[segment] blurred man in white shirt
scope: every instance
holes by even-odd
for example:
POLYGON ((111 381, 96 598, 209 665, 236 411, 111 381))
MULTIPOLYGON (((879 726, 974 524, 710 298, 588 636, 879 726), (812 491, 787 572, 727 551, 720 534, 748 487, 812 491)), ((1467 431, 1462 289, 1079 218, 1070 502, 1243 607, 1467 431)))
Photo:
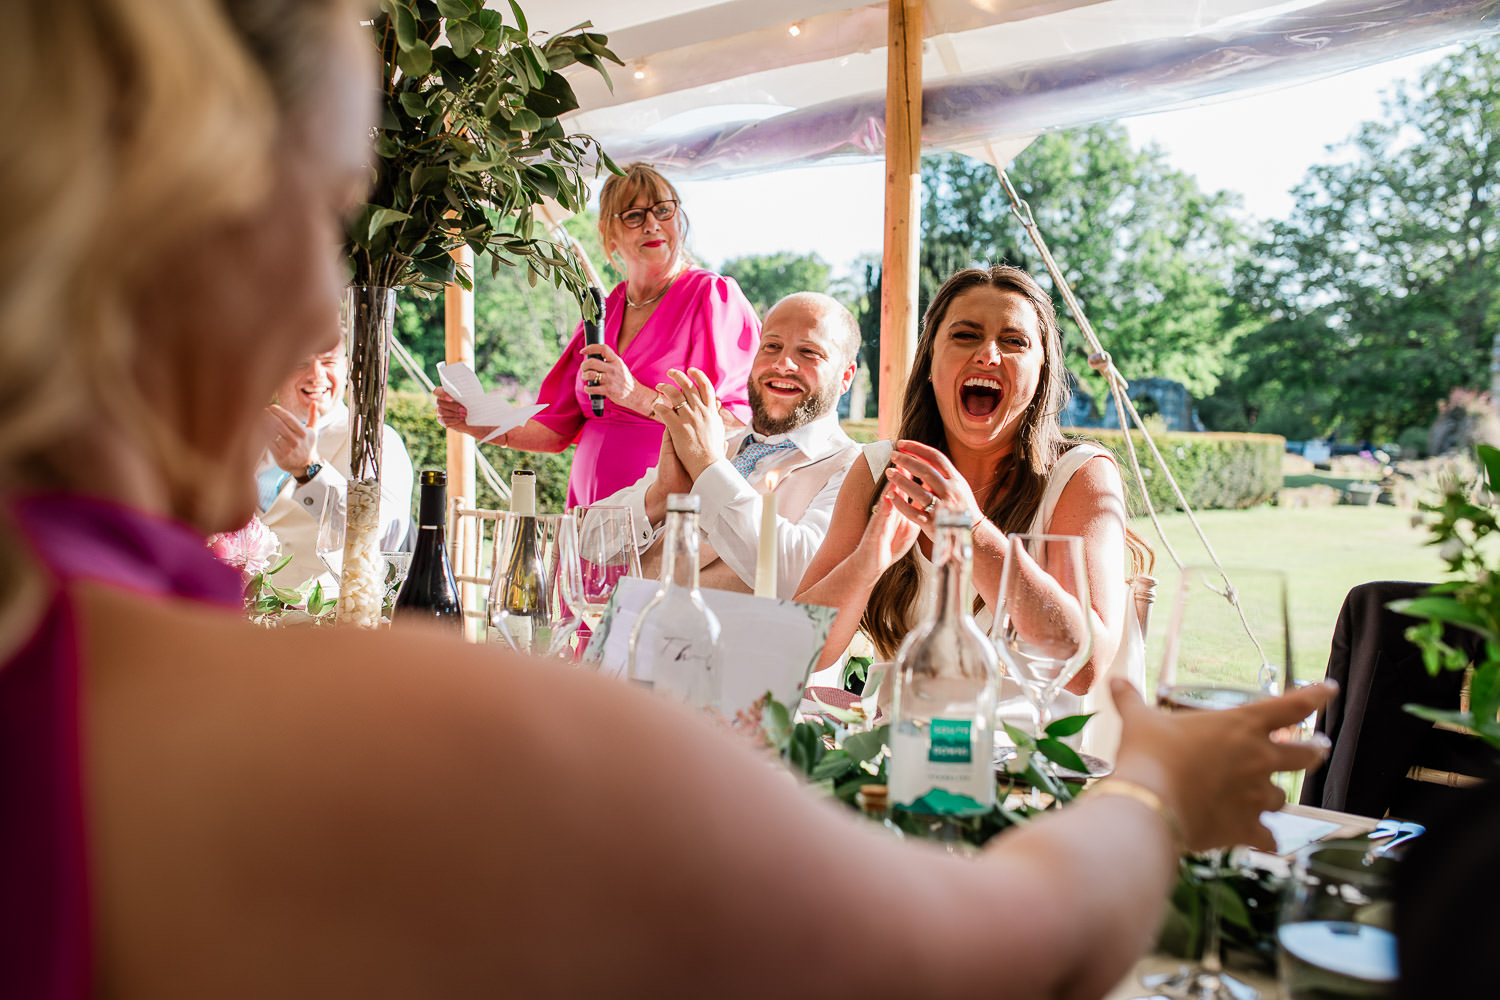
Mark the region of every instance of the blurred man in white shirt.
MULTIPOLYGON (((349 411, 343 399, 349 366, 342 342, 335 349, 306 358, 277 391, 277 401, 266 409, 271 438, 257 471, 261 520, 279 537, 282 555, 291 555, 292 561, 274 577, 278 586, 296 588, 317 577, 329 588, 337 585, 317 555, 318 531, 328 504, 344 505, 350 468, 349 411)), ((388 425, 383 426, 381 474, 380 541, 383 551, 400 547, 408 532, 414 475, 412 464, 400 435, 388 425)))
POLYGON ((700 496, 703 543, 700 547, 701 582, 706 587, 749 592, 754 584, 761 519, 761 496, 774 486, 777 501, 778 597, 791 598, 826 532, 845 473, 861 451, 839 426, 835 404, 853 381, 860 339, 857 324, 847 309, 827 295, 805 292, 784 297, 766 314, 748 385, 753 424, 730 434, 725 431, 711 384, 701 372, 671 372, 675 383, 661 384, 653 413, 667 426, 657 467, 632 486, 598 502, 632 508, 645 576, 657 575, 667 494, 691 492, 700 496))

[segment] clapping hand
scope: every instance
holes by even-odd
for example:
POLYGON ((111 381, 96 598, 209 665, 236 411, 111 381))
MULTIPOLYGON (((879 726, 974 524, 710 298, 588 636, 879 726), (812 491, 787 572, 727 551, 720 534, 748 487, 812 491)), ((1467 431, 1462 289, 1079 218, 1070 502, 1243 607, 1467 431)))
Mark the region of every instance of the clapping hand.
POLYGON ((917 524, 896 508, 895 491, 887 488, 877 501, 859 543, 858 551, 869 559, 873 577, 877 579, 911 549, 921 533, 917 524))
POLYGON ((665 423, 677 458, 692 481, 696 481, 704 469, 725 457, 725 427, 714 387, 704 372, 693 367, 687 373, 671 368, 668 373, 673 382, 658 385, 658 396, 652 407, 652 416, 665 423))
POLYGON ((978 513, 979 508, 969 484, 953 465, 949 457, 937 449, 913 440, 902 440, 897 442, 885 474, 893 489, 886 491, 893 496, 896 511, 920 528, 931 540, 935 540, 935 516, 937 507, 978 513))

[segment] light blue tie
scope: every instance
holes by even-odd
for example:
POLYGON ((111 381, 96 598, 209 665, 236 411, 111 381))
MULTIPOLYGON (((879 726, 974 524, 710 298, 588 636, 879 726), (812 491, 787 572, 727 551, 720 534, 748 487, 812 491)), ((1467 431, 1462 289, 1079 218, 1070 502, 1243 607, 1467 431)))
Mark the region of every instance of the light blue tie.
POLYGON ((261 514, 267 512, 278 496, 285 483, 291 476, 276 465, 271 465, 257 476, 258 503, 261 514))
POLYGON ((798 446, 789 439, 774 444, 756 441, 752 435, 747 435, 742 443, 740 451, 732 461, 734 468, 748 480, 752 471, 763 458, 779 452, 794 449, 798 446))

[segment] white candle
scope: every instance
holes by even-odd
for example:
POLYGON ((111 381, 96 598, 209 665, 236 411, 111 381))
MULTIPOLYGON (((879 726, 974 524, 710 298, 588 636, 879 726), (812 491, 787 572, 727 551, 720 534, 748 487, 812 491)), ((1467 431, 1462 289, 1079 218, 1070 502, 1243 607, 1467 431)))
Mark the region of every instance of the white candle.
POLYGON ((777 507, 774 491, 776 475, 772 473, 767 476, 766 484, 767 488, 762 497, 762 512, 754 592, 755 596, 772 598, 776 597, 778 567, 776 537, 777 507))

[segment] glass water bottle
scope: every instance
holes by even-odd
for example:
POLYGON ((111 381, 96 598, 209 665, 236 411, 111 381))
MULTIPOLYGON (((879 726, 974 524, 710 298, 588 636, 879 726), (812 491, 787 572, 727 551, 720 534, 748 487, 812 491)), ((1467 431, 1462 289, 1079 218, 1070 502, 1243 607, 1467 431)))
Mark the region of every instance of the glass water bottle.
POLYGON ((699 497, 689 494, 671 494, 668 499, 660 586, 636 620, 630 633, 628 676, 632 681, 665 693, 692 706, 717 712, 721 709, 722 689, 719 620, 704 602, 699 590, 699 497))
POLYGON ((892 807, 945 822, 990 811, 995 801, 993 729, 999 684, 998 657, 988 638, 975 623, 968 605, 972 555, 971 511, 941 511, 936 519, 937 537, 934 554, 938 583, 933 617, 910 633, 897 652, 888 794, 892 807))

